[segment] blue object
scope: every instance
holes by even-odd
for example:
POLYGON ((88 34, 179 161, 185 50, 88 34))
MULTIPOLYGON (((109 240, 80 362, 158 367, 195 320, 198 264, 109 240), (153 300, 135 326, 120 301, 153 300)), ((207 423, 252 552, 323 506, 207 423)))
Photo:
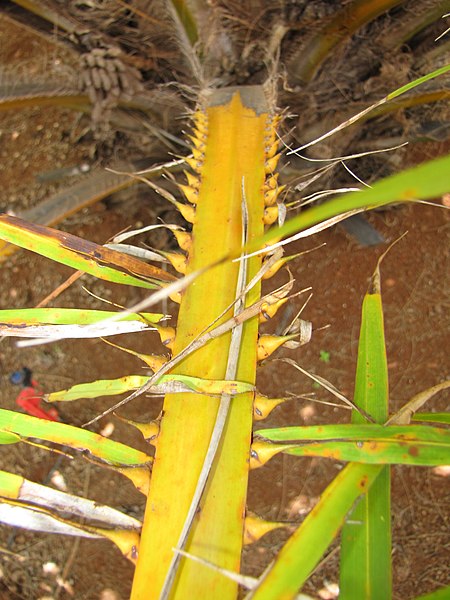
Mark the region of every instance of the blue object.
POLYGON ((16 371, 11 374, 9 379, 11 384, 16 385, 21 385, 24 387, 28 387, 32 386, 32 372, 28 367, 24 367, 21 369, 16 371))

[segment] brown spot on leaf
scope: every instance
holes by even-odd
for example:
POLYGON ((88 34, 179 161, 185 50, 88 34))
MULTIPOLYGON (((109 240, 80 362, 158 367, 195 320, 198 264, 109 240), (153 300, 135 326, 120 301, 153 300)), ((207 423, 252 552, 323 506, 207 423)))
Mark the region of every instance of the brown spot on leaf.
POLYGON ((365 491, 367 488, 368 482, 368 478, 365 474, 365 476, 363 476, 359 482, 359 488, 363 491, 365 491))
POLYGON ((401 196, 403 200, 410 200, 415 199, 418 195, 418 193, 416 189, 414 188, 408 188, 410 189, 405 189, 401 196))

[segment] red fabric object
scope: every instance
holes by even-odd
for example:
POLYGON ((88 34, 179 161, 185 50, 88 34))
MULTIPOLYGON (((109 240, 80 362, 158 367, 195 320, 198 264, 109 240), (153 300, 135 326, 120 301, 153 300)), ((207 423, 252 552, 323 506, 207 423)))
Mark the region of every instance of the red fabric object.
POLYGON ((56 409, 52 407, 45 409, 41 406, 41 402, 43 395, 42 391, 39 388, 37 382, 33 381, 33 387, 24 387, 16 399, 16 404, 28 414, 40 418, 53 421, 59 421, 59 416, 56 409))

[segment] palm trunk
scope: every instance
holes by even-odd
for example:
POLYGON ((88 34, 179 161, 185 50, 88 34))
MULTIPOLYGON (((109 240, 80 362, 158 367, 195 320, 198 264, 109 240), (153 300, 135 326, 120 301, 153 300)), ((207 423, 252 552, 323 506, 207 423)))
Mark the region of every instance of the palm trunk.
MULTIPOLYGON (((266 174, 274 161, 266 162, 277 146, 263 88, 256 86, 213 91, 206 111, 196 114, 196 127, 198 194, 187 273, 197 270, 240 247, 242 232, 242 200, 244 194, 249 215, 248 240, 261 236, 264 226, 264 186, 266 174)), ((192 498, 214 426, 219 402, 217 398, 191 394, 166 395, 153 472, 131 600, 158 599, 192 498)), ((186 547, 188 552, 228 569, 239 571, 247 486, 252 416, 252 393, 238 395, 232 402, 223 439, 186 547)), ((235 299, 239 264, 228 261, 202 274, 183 294, 174 349, 175 356, 195 337, 211 324, 235 299)), ((223 599, 236 597, 236 584, 210 568, 183 557, 171 597, 188 599, 205 597, 206 589, 209 596, 223 599)), ((225 334, 207 344, 181 362, 174 372, 210 379, 225 379, 231 334, 225 334)), ((258 321, 257 317, 245 322, 236 379, 251 383, 255 382, 258 321)), ((248 282, 261 267, 261 257, 248 260, 248 282)), ((246 306, 253 303, 261 297, 258 284, 246 295, 246 306)), ((231 317, 234 312, 230 308, 218 323, 231 317)))

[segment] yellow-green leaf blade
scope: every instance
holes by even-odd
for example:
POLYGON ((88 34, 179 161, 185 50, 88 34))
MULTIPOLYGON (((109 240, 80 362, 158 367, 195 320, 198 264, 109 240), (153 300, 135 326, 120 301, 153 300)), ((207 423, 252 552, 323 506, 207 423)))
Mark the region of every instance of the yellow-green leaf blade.
POLYGON ((151 325, 160 321, 164 315, 148 313, 120 315, 112 311, 63 308, 27 308, 21 309, 0 310, 0 335, 18 337, 35 338, 55 338, 59 337, 70 338, 82 338, 103 337, 152 329, 151 325), (117 320, 104 321, 117 315, 117 320))
POLYGON ((412 420, 415 421, 433 422, 445 424, 450 424, 450 413, 446 412, 447 413, 434 413, 428 412, 430 413, 417 413, 412 416, 412 420))
POLYGON ((18 435, 23 439, 39 439, 66 446, 82 451, 87 451, 94 457, 100 460, 116 466, 135 466, 146 465, 151 461, 151 457, 140 451, 119 442, 114 441, 78 427, 57 422, 53 422, 12 411, 0 409, 0 432, 11 433, 18 435))
MULTIPOLYGON (((50 324, 55 325, 68 324, 91 325, 119 313, 111 311, 84 309, 60 308, 25 308, 23 309, 14 309, 0 310, 0 323, 5 323, 21 325, 42 324, 50 324)), ((138 321, 144 323, 158 323, 165 315, 156 313, 132 313, 120 315, 120 321, 138 321)))
POLYGON ((58 262, 108 281, 152 289, 174 280, 173 276, 158 268, 147 264, 135 258, 64 232, 40 225, 32 224, 14 216, 3 214, 0 218, 0 239, 27 249, 58 262))
POLYGON ((96 398, 102 396, 112 396, 128 392, 137 389, 149 380, 149 376, 143 376, 131 375, 115 379, 107 380, 97 380, 92 382, 79 384, 70 387, 70 388, 47 394, 45 399, 49 402, 63 402, 72 401, 80 399, 96 398))
POLYGON ((319 502, 309 514, 301 525, 282 548, 275 561, 262 575, 260 585, 246 596, 246 600, 286 600, 295 598, 299 590, 321 558, 324 553, 337 534, 344 520, 345 516, 361 493, 367 490, 379 473, 382 467, 352 463, 343 469, 323 493, 319 502))
POLYGON ((359 442, 324 442, 312 444, 306 444, 300 447, 287 450, 287 454, 298 456, 315 456, 344 461, 350 461, 368 464, 403 464, 419 466, 432 466, 448 464, 450 459, 450 447, 448 443, 440 445, 432 445, 415 439, 415 440, 392 442, 375 441, 359 442))
MULTIPOLYGON (((446 156, 425 163, 386 178, 361 191, 348 193, 334 199, 308 209, 288 221, 281 227, 272 229, 260 238, 246 247, 247 251, 256 251, 265 243, 300 232, 326 220, 349 211, 356 210, 371 209, 389 204, 394 202, 409 201, 416 199, 429 199, 438 197, 450 191, 450 181, 448 175, 450 171, 450 156, 446 156)), ((236 252, 236 257, 240 253, 236 252)))
POLYGON ((450 586, 445 586, 447 587, 440 588, 428 594, 422 595, 421 596, 416 598, 415 600, 447 600, 450 596, 450 586))
POLYGON ((0 431, 0 445, 6 445, 16 443, 21 441, 20 436, 10 432, 6 432, 0 431))
MULTIPOLYGON (((342 600, 358 598, 381 598, 389 600, 392 594, 391 538, 390 511, 390 467, 383 467, 374 483, 347 518, 342 533, 341 546, 340 593, 342 600)), ((379 272, 377 268, 372 281, 372 290, 364 297, 358 351, 354 401, 355 405, 362 409, 378 423, 385 423, 388 417, 388 376, 382 305, 379 287, 379 272)), ((360 424, 366 420, 356 411, 352 411, 352 423, 360 424)))
POLYGON ((385 426, 372 424, 370 425, 338 425, 268 429, 258 431, 258 435, 273 441, 290 442, 286 453, 298 456, 318 456, 346 461, 352 461, 370 464, 405 464, 431 466, 450 463, 450 433, 447 429, 424 426, 385 426), (300 440, 306 442, 296 448, 292 448, 291 443, 300 440))
MULTIPOLYGON (((190 376, 169 374, 161 376, 157 383, 150 388, 149 392, 154 394, 181 393, 189 392, 213 395, 219 395, 223 393, 234 395, 253 391, 255 386, 243 382, 224 380, 209 380, 190 376)), ((107 380, 97 380, 89 383, 77 384, 68 389, 50 393, 46 397, 46 401, 71 401, 83 398, 95 398, 101 396, 108 396, 126 393, 141 387, 148 381, 149 376, 130 375, 115 379, 107 380)))

